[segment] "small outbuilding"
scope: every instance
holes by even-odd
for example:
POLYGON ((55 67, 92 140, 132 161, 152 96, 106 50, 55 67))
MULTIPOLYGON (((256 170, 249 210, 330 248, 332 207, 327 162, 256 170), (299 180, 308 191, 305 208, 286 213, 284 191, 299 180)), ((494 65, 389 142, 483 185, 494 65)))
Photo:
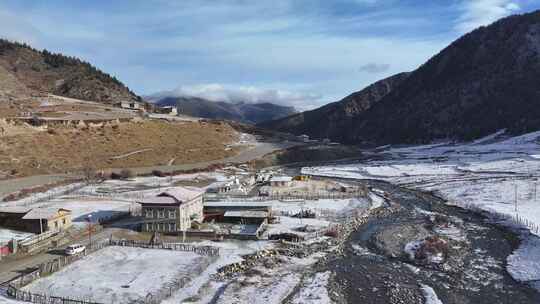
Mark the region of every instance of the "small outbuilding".
POLYGON ((256 224, 258 225, 263 224, 267 224, 268 222, 269 213, 267 211, 247 210, 241 211, 226 211, 223 217, 225 222, 235 223, 250 224, 256 224))
POLYGON ((58 231, 67 229, 72 226, 71 211, 63 208, 37 208, 15 207, 4 207, 0 209, 0 227, 38 234, 50 231, 58 231))
POLYGON ((286 187, 291 186, 292 182, 292 177, 288 176, 275 176, 271 178, 270 178, 269 182, 271 187, 286 187))

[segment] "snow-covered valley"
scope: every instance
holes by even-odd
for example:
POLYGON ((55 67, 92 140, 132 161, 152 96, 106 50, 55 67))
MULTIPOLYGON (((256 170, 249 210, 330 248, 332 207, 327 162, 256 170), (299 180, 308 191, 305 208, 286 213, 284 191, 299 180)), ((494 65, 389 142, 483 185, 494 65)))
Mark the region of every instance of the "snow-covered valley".
POLYGON ((396 148, 386 147, 376 152, 385 156, 383 160, 362 162, 354 164, 334 166, 308 167, 301 168, 303 173, 320 176, 367 180, 382 180, 408 188, 431 192, 452 204, 465 208, 488 212, 493 216, 492 221, 497 221, 519 233, 522 239, 521 246, 507 259, 509 272, 515 279, 537 286, 540 279, 540 267, 537 262, 540 255, 540 240, 539 236, 540 216, 540 196, 537 192, 540 174, 540 131, 515 137, 507 137, 503 131, 471 143, 459 144, 446 143, 442 144, 396 148))

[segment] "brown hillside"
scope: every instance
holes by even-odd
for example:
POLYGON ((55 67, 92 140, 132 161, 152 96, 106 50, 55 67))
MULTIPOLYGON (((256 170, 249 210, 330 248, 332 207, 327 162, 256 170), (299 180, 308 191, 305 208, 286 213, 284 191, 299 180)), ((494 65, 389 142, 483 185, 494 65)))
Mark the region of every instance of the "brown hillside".
POLYGON ((140 100, 140 98, 114 77, 101 71, 92 65, 77 58, 51 53, 46 50, 39 51, 26 45, 0 39, 0 79, 10 79, 9 84, 1 85, 0 90, 15 90, 14 88, 25 87, 36 92, 45 92, 78 99, 108 103, 123 100, 140 100))
POLYGON ((19 176, 77 171, 88 164, 97 169, 108 168, 136 167, 168 164, 174 158, 173 164, 186 164, 218 159, 234 155, 237 151, 231 150, 225 150, 225 144, 232 142, 236 136, 234 131, 228 124, 192 122, 170 123, 159 121, 144 121, 124 123, 92 128, 57 128, 39 132, 35 131, 17 135, 0 137, 0 176, 12 173, 19 176), (140 153, 128 154, 140 151, 140 153))

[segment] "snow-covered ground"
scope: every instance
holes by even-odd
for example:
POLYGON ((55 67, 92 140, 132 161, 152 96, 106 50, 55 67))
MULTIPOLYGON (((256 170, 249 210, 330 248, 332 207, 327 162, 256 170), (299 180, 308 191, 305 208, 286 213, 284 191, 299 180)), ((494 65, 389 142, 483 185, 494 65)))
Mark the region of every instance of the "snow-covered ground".
POLYGON ((441 300, 438 297, 434 290, 429 286, 425 285, 421 285, 422 291, 425 298, 425 304, 443 304, 441 300))
POLYGON ((154 249, 149 249, 125 247, 107 247, 82 259, 51 275, 40 279, 23 288, 35 293, 46 293, 59 296, 81 299, 90 299, 103 303, 128 303, 145 297, 149 293, 154 292, 167 282, 184 277, 191 277, 196 275, 196 270, 207 258, 191 252, 184 252, 154 249))
POLYGON ((8 242, 13 239, 18 240, 22 240, 34 235, 35 234, 24 232, 7 229, 0 229, 0 245, 4 244, 8 242))
POLYGON ((466 144, 455 144, 447 143, 399 148, 385 147, 377 152, 386 156, 385 160, 360 163, 347 165, 303 168, 302 172, 306 174, 357 179, 380 179, 412 188, 432 191, 452 203, 464 207, 473 207, 510 216, 514 219, 505 223, 516 228, 516 220, 528 225, 532 234, 523 233, 523 244, 508 260, 509 265, 508 270, 518 280, 533 282, 540 280, 540 268, 536 262, 540 257, 540 241, 537 228, 540 224, 540 187, 540 131, 514 137, 504 137, 504 131, 466 144))
POLYGON ((316 304, 328 304, 332 303, 332 302, 328 294, 327 286, 330 278, 330 272, 316 273, 299 291, 292 300, 292 303, 297 304, 309 303, 316 304))
MULTIPOLYGON (((265 233, 268 235, 292 232, 302 235, 329 227, 333 223, 341 221, 342 217, 351 215, 351 210, 358 210, 367 209, 370 205, 367 199, 356 198, 351 199, 330 199, 308 200, 299 200, 283 201, 275 200, 260 202, 250 202, 251 205, 271 206, 273 214, 279 217, 279 221, 268 225, 265 233), (317 218, 306 218, 294 217, 292 216, 305 211, 310 211, 316 214, 317 218), (303 232, 298 231, 299 228, 307 227, 309 231, 303 232)), ((221 205, 236 205, 246 203, 235 201, 223 201, 218 203, 221 205)), ((212 205, 213 201, 206 204, 212 205)))
MULTIPOLYGON (((85 219, 91 216, 93 222, 102 219, 106 219, 122 213, 128 212, 138 207, 136 200, 148 196, 153 196, 158 194, 173 186, 177 183, 183 181, 203 180, 218 181, 226 180, 227 178, 223 173, 215 172, 211 173, 204 173, 186 174, 169 177, 139 177, 128 180, 109 180, 96 185, 89 185, 85 186, 78 183, 54 188, 46 192, 37 194, 15 201, 0 203, 0 207, 7 206, 24 206, 32 208, 64 208, 72 211, 72 220, 75 225, 86 225, 85 219)), ((0 244, 2 241, 2 232, 0 229, 0 244)))

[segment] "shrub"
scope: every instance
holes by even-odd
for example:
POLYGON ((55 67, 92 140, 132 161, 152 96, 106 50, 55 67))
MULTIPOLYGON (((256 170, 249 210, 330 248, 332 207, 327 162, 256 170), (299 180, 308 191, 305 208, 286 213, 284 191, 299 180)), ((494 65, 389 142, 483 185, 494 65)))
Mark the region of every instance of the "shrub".
POLYGON ((167 175, 167 174, 160 170, 153 170, 152 173, 153 176, 162 177, 168 176, 167 175))
POLYGON ((134 177, 134 174, 132 170, 128 169, 124 169, 120 171, 120 178, 123 179, 128 179, 134 177))

